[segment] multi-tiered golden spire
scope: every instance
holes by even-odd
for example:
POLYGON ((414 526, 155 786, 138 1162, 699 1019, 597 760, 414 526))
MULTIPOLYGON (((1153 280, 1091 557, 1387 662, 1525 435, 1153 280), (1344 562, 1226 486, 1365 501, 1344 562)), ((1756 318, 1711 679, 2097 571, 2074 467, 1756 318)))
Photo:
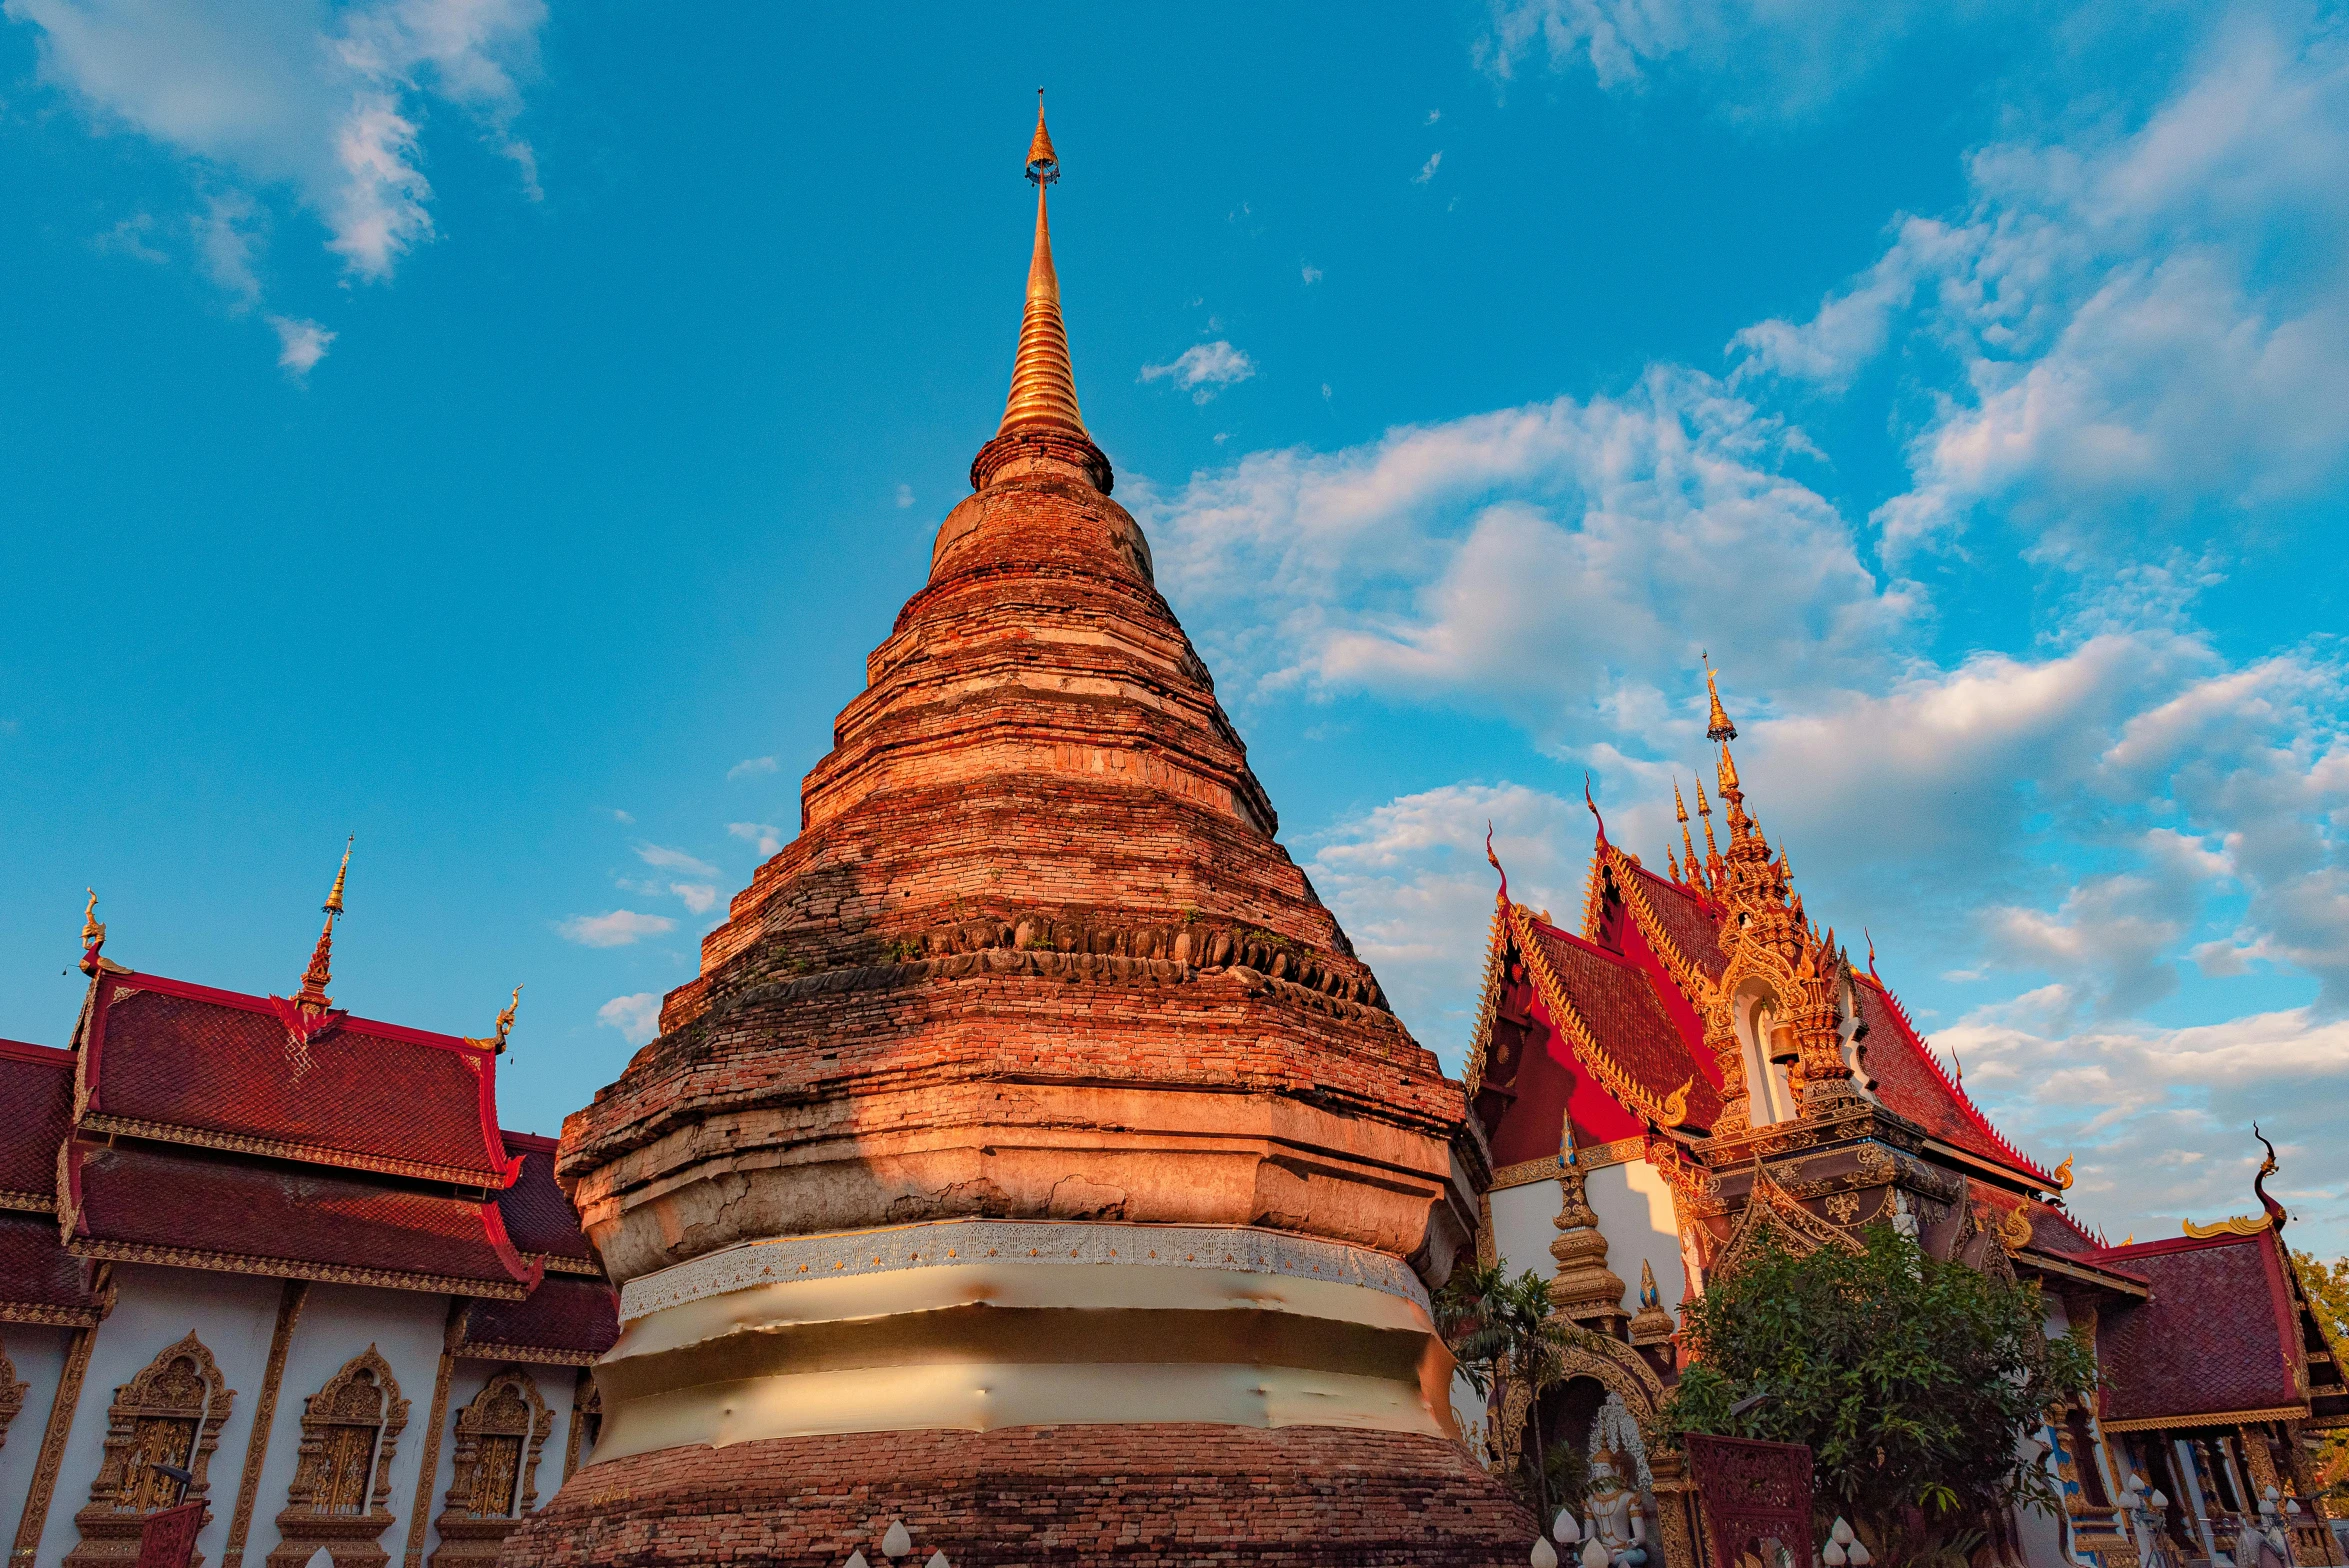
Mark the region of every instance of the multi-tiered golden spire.
POLYGON ((344 898, 348 864, 355 835, 346 841, 346 849, 330 892, 322 908, 325 921, 295 1001, 317 1009, 329 1008, 333 1004, 325 989, 331 980, 331 947, 335 921, 344 910, 344 898))
POLYGON ((1044 120, 1042 91, 1038 90, 1038 117, 1025 162, 1026 177, 1038 187, 1035 233, 1021 329, 1009 395, 997 433, 972 460, 971 479, 974 489, 984 489, 1000 476, 1040 473, 1082 477, 1106 495, 1114 485, 1112 467, 1088 434, 1079 410, 1050 239, 1046 189, 1060 178, 1060 165, 1044 120))
POLYGON ((1022 326, 1010 392, 998 436, 1033 427, 1055 428, 1087 437, 1078 404, 1050 241, 1046 190, 1060 178, 1059 164, 1044 120, 1043 91, 1038 89, 1038 117, 1025 165, 1027 178, 1036 185, 1038 200, 1034 241, 1022 326))

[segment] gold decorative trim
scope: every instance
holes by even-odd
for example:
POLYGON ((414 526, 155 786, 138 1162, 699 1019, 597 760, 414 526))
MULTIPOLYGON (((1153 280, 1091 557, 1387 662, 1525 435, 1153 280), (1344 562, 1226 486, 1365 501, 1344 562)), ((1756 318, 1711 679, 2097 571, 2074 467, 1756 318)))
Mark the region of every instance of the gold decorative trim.
POLYGON ((45 1527, 79 1399, 94 1347, 96 1324, 81 1327, 72 1338, 53 1399, 51 1411, 10 1556, 11 1568, 32 1568, 45 1527))
POLYGON ((591 1448, 585 1437, 586 1418, 591 1414, 600 1415, 599 1389, 588 1366, 581 1366, 576 1374, 567 1428, 566 1453, 562 1481, 567 1482, 579 1467, 584 1452, 591 1448))
POLYGON ((323 1546, 333 1559, 337 1547, 357 1563, 389 1561, 375 1542, 395 1520, 390 1508, 391 1470, 410 1410, 390 1366, 374 1344, 349 1360, 304 1402, 295 1473, 276 1521, 280 1539, 266 1560, 266 1568, 303 1568, 323 1546), (335 1436, 355 1430, 371 1434, 363 1466, 353 1476, 344 1466, 361 1454, 337 1446, 335 1436))
POLYGON ((100 1466, 90 1485, 88 1503, 73 1515, 80 1539, 63 1560, 63 1568, 92 1568, 135 1560, 145 1521, 170 1502, 209 1503, 209 1466, 237 1398, 208 1348, 193 1330, 159 1352, 115 1392, 108 1411, 100 1466), (192 1477, 174 1492, 163 1491, 160 1477, 149 1473, 156 1459, 182 1466, 192 1477), (157 1430, 178 1429, 180 1446, 157 1446, 157 1430))
POLYGON ((2274 1420, 2299 1420, 2308 1417, 2309 1407, 2305 1404, 2280 1407, 2120 1420, 2101 1420, 2098 1424, 2104 1432, 2125 1432, 2253 1423, 2274 1420))
POLYGON ((222 1558, 222 1568, 241 1568, 262 1473, 291 1336, 309 1291, 308 1281, 288 1280, 283 1284, 265 1367, 264 1380, 257 1397, 253 1424, 222 1558))
POLYGON ((0 1190, 0 1210, 40 1213, 54 1213, 56 1209, 56 1200, 53 1192, 43 1192, 8 1190, 0 1190))
POLYGON ((1710 1003, 1714 990, 1713 981, 1671 936, 1642 884, 1643 870, 1609 842, 1604 846, 1617 873, 1616 882, 1626 905, 1640 925, 1642 936, 1660 957, 1690 1004, 1701 1014, 1710 1003))
POLYGON ((316 1144, 222 1133, 178 1124, 142 1120, 101 1113, 80 1118, 81 1130, 130 1136, 154 1141, 319 1164, 374 1173, 448 1182, 462 1187, 502 1189, 502 1171, 369 1156, 316 1144))
POLYGON ((82 1329, 95 1327, 104 1314, 99 1308, 74 1308, 28 1303, 15 1303, 0 1301, 0 1324, 18 1324, 82 1329))
POLYGON ((546 1272, 600 1279, 607 1277, 599 1264, 591 1260, 568 1259, 550 1254, 541 1254, 546 1272))
POLYGON ((487 1299, 523 1300, 529 1292, 520 1282, 420 1274, 114 1241, 77 1236, 66 1243, 66 1250, 74 1256, 203 1269, 218 1272, 245 1273, 316 1282, 368 1285, 441 1294, 454 1293, 487 1299))
POLYGON ((4 1346, 0 1346, 0 1447, 4 1447, 7 1431, 21 1410, 30 1384, 16 1381, 14 1365, 7 1356, 4 1346))
POLYGON ((461 1297, 450 1301, 448 1318, 444 1330, 444 1344, 438 1365, 431 1409, 420 1459, 419 1475, 403 1555, 404 1568, 419 1568, 440 1452, 440 1437, 446 1414, 450 1386, 455 1360, 455 1346, 460 1335, 465 1302, 461 1297))
POLYGON ((602 1358, 599 1352, 563 1350, 554 1348, 468 1340, 457 1345, 456 1354, 463 1359, 514 1362, 548 1365, 565 1365, 583 1368, 591 1366, 602 1358))
POLYGON ((2183 1235, 2191 1238, 2204 1239, 2230 1235, 2247 1237, 2260 1234, 2270 1227, 2270 1218, 2264 1214, 2256 1218, 2245 1215, 2234 1216, 2206 1225, 2187 1219, 2182 1222, 2183 1235))
POLYGON ((1497 898, 1494 914, 1488 928, 1488 955, 1481 986, 1479 1007, 1472 1031, 1471 1053, 1464 1072, 1464 1096, 1472 1102, 1482 1088, 1482 1078, 1489 1055, 1489 1042, 1497 1011, 1503 968, 1503 957, 1508 941, 1504 907, 1497 898))
POLYGON ((1588 1065, 1619 1104, 1664 1127, 1678 1123, 1665 1120, 1665 1105, 1645 1090, 1607 1050, 1572 1003, 1557 972, 1530 931, 1522 927, 1532 919, 1522 906, 1511 906, 1512 929, 1531 976, 1556 1025, 1570 1035, 1579 1059, 1588 1065))
MULTIPOLYGON (((1487 1191, 1498 1191, 1560 1178, 1560 1163, 1555 1154, 1500 1167, 1494 1172, 1487 1191)), ((1577 1147, 1576 1159, 1586 1172, 1644 1159, 1646 1155, 1645 1137, 1633 1137, 1602 1144, 1577 1147)))

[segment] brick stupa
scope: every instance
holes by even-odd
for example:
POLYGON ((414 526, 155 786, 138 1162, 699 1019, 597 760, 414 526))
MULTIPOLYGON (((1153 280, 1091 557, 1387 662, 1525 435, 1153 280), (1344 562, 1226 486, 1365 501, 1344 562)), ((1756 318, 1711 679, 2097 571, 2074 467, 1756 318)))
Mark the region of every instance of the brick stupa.
POLYGON ((1276 817, 1201 661, 1154 584, 1150 549, 1079 416, 1045 221, 1044 189, 1059 171, 1040 116, 1027 167, 1039 188, 1033 260, 1009 407, 937 536, 928 583, 906 604, 804 788, 800 835, 758 871, 704 944, 701 976, 667 996, 658 1037, 564 1129, 559 1170, 622 1293, 623 1339, 598 1370, 605 1425, 593 1459, 506 1548, 507 1565, 769 1563, 835 1568, 903 1520, 918 1563, 940 1548, 953 1564, 1522 1564, 1534 1526, 1460 1444, 1449 1408, 1450 1358, 1432 1329, 1427 1296, 1471 1242, 1482 1151, 1456 1085, 1393 1017, 1375 979, 1275 837, 1276 817))

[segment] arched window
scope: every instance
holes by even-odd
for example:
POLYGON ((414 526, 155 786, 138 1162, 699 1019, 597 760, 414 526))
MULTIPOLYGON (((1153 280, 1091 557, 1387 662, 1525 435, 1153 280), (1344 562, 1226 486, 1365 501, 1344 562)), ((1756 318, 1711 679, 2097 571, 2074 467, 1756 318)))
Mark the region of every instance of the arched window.
POLYGON ((1775 998, 1758 989, 1741 992, 1736 1005, 1737 1030, 1743 1052, 1748 1086, 1748 1119, 1757 1127, 1789 1119, 1795 1113, 1786 1065, 1794 1053, 1793 1037, 1779 1013, 1775 998))
POLYGON ((277 1516, 281 1544, 269 1554, 268 1568, 300 1568, 322 1546, 338 1564, 347 1555, 358 1562, 379 1562, 384 1554, 374 1543, 394 1519, 389 1508, 391 1464, 409 1411, 389 1367, 374 1345, 347 1363, 305 1401, 295 1475, 288 1488, 287 1507, 277 1516))
POLYGON ((183 1501, 181 1484, 153 1467, 163 1464, 192 1473, 183 1500, 202 1500, 208 1491, 207 1469, 234 1398, 208 1349, 192 1334, 166 1349, 129 1382, 118 1387, 109 1410, 101 1467, 91 1487, 90 1502, 75 1515, 81 1539, 64 1563, 74 1568, 136 1556, 136 1541, 147 1514, 183 1501))
POLYGON ((541 1448, 552 1428, 552 1417, 528 1372, 512 1366, 496 1374, 455 1420, 454 1479, 436 1524, 443 1544, 433 1553, 432 1568, 493 1560, 505 1536, 537 1506, 535 1472, 541 1448))

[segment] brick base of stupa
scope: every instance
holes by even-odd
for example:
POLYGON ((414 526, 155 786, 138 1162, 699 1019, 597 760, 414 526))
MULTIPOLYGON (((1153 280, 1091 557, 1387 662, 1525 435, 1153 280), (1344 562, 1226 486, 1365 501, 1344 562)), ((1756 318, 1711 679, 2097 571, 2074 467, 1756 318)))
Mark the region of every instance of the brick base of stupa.
POLYGON ((501 1568, 675 1568, 705 1564, 840 1568, 854 1551, 887 1568, 880 1544, 892 1519, 903 1519, 913 1539, 910 1568, 942 1549, 954 1568, 1190 1568, 1194 1565, 1465 1565, 1516 1568, 1527 1560, 1536 1526, 1522 1508, 1456 1444, 1440 1438, 1331 1428, 1170 1424, 1031 1427, 985 1432, 896 1432, 769 1439, 726 1447, 677 1447, 591 1465, 574 1475, 554 1501, 508 1539, 501 1568))

